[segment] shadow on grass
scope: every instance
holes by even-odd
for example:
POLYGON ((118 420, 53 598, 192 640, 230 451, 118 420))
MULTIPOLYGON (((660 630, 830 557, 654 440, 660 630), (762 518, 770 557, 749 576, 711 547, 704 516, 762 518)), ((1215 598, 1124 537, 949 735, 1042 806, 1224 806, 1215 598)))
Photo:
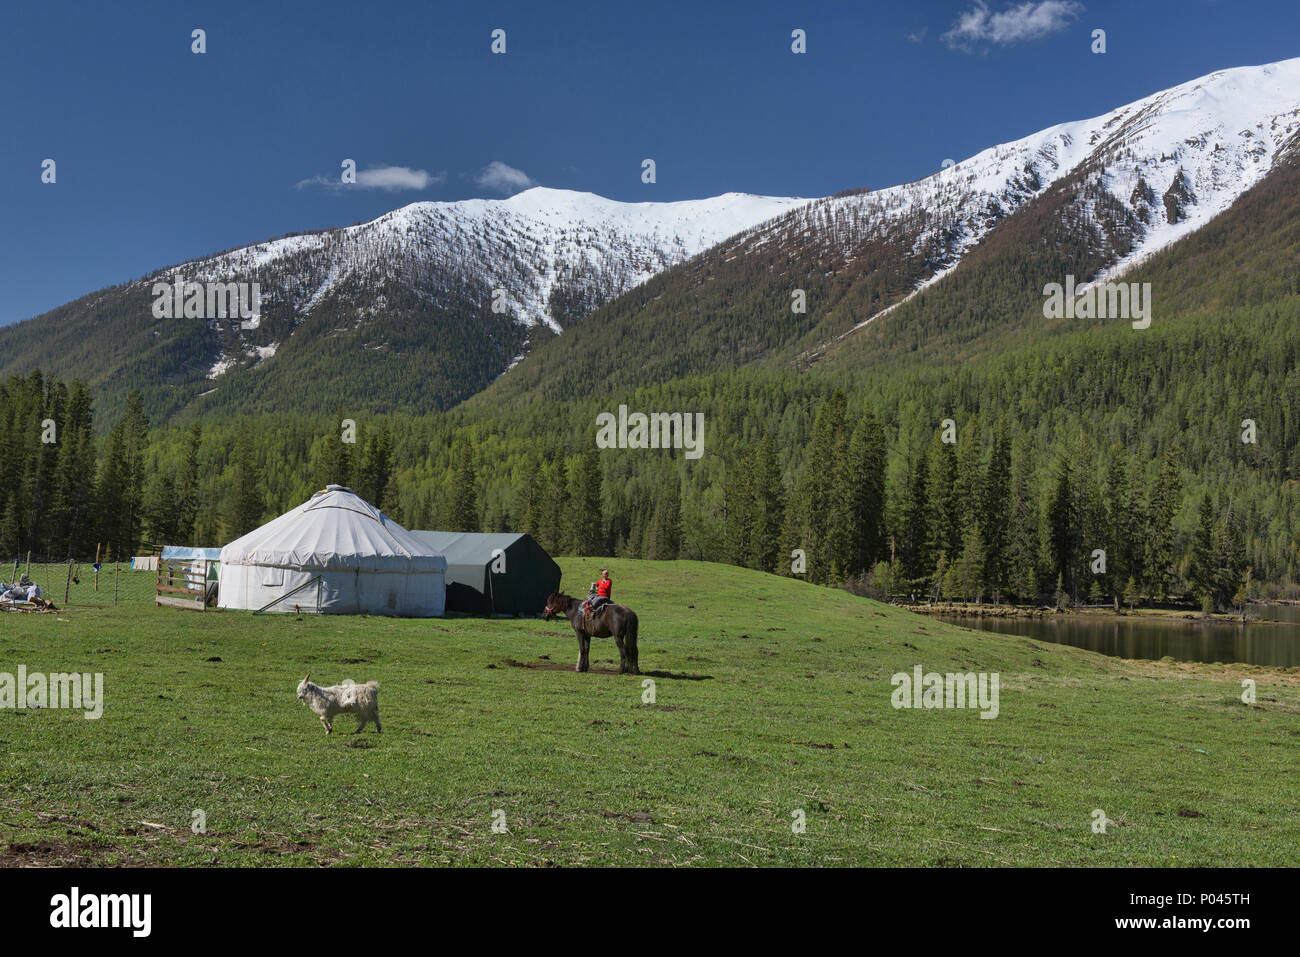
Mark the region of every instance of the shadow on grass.
POLYGON ((714 675, 706 675, 668 672, 666 671, 642 671, 640 677, 646 677, 693 681, 713 680, 714 675))
MULTIPOLYGON (((510 658, 501 659, 500 664, 510 667, 532 670, 559 671, 574 671, 574 666, 545 659, 529 662, 523 662, 510 658)), ((659 679, 697 681, 712 680, 714 676, 663 671, 643 671, 638 675, 631 675, 627 677, 638 678, 648 677, 659 679)), ((616 667, 592 664, 587 673, 618 676, 618 671, 616 667)), ((487 668, 496 668, 491 663, 487 668)))

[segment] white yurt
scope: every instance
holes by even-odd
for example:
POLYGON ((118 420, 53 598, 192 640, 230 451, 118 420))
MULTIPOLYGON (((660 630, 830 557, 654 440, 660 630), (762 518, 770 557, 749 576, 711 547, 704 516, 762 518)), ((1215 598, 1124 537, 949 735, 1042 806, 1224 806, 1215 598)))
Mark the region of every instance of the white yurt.
POLYGON ((219 608, 259 610, 283 598, 271 611, 318 610, 325 613, 428 617, 444 615, 446 558, 344 486, 330 485, 302 505, 226 545, 220 552, 221 570, 218 603, 219 608))

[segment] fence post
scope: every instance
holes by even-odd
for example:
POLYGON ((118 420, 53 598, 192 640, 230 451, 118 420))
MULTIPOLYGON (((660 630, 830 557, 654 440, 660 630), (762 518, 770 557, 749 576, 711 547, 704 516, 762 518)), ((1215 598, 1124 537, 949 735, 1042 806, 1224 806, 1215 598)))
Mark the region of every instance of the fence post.
POLYGON ((120 563, 115 562, 115 579, 114 583, 115 587, 114 594, 114 604, 118 604, 118 586, 120 563))
POLYGON ((66 606, 69 601, 70 588, 72 576, 73 561, 69 558, 68 563, 67 577, 65 585, 65 597, 64 601, 66 606))

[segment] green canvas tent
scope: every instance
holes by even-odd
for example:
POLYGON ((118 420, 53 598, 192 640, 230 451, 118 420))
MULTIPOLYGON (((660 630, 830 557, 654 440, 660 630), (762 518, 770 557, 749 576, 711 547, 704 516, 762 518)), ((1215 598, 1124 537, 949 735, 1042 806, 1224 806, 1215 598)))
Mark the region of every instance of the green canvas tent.
POLYGON ((544 610, 547 597, 560 587, 561 570, 542 547, 527 533, 465 533, 416 530, 411 533, 446 558, 446 612, 476 615, 536 615, 544 610))

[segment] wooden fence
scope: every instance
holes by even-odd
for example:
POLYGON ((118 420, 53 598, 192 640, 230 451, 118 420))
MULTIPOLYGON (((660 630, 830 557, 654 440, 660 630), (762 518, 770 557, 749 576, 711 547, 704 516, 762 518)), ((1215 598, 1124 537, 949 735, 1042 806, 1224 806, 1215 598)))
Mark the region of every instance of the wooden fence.
POLYGON ((210 561, 201 560, 202 571, 199 571, 200 560, 164 560, 158 559, 155 604, 204 611, 206 607, 206 591, 210 561))

